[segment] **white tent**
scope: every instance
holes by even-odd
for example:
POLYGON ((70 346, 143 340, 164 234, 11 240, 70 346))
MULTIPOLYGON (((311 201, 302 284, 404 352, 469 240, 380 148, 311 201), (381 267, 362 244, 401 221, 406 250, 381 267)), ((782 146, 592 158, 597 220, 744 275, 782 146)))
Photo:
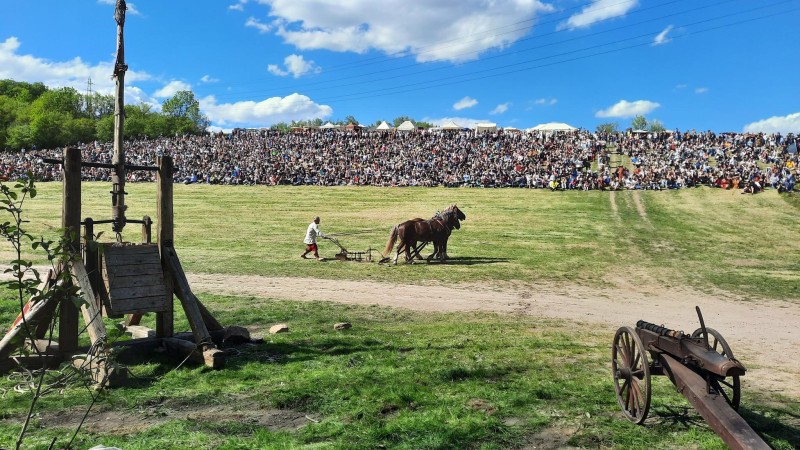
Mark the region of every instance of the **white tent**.
POLYGON ((457 124, 452 120, 449 120, 443 124, 440 128, 440 129, 445 130, 460 130, 464 128, 457 124))
POLYGON ((497 131, 497 124, 495 123, 476 123, 475 125, 475 129, 476 133, 488 132, 492 132, 497 131))
POLYGON ((382 121, 381 124, 376 127, 376 130, 390 130, 391 128, 386 121, 382 121))
POLYGON ((330 122, 328 122, 318 128, 323 129, 331 129, 338 128, 338 127, 330 122))
POLYGON ((407 120, 402 123, 396 128, 399 131, 411 131, 415 130, 415 126, 411 121, 407 120))
POLYGON ((540 124, 532 128, 528 129, 528 131, 572 131, 577 129, 569 124, 563 123, 555 122, 546 123, 540 124))

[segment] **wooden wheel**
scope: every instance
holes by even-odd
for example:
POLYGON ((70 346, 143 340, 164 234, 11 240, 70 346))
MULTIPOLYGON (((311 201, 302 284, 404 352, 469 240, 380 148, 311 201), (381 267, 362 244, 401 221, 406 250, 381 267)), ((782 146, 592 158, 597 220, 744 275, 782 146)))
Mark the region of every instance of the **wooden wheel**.
MULTIPOLYGON (((724 397, 727 402, 734 410, 738 409, 740 402, 741 390, 740 379, 740 375, 733 375, 729 377, 722 377, 713 375, 710 381, 712 389, 724 397)), ((728 358, 735 358, 729 345, 719 332, 711 328, 706 328, 709 346, 712 350, 728 358)), ((693 338, 703 337, 703 329, 699 328, 692 333, 693 338)))
POLYGON ((618 403, 627 418, 637 424, 643 423, 649 412, 651 397, 650 369, 647 354, 639 337, 631 327, 620 327, 615 335, 612 350, 612 371, 618 403))

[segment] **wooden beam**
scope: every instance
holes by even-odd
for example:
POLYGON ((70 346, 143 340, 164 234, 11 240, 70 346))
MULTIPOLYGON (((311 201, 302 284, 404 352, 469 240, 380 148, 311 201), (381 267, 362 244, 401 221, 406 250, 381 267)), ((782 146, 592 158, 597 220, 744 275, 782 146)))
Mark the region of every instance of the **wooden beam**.
MULTIPOLYGON (((80 247, 81 182, 81 154, 79 148, 67 148, 64 153, 62 207, 62 227, 69 241, 66 251, 78 256, 80 247)), ((63 301, 60 306, 59 323, 59 344, 62 351, 72 351, 78 348, 78 309, 71 301, 63 301)))
POLYGON ((79 261, 72 263, 71 270, 73 278, 77 282, 85 302, 81 307, 81 312, 89 334, 92 344, 101 340, 105 341, 107 334, 102 318, 99 302, 95 296, 90 281, 89 276, 83 263, 79 261))
MULTIPOLYGON (((173 200, 173 162, 171 156, 163 156, 156 159, 159 169, 157 176, 157 235, 162 267, 165 273, 168 273, 165 257, 165 248, 173 246, 174 233, 173 200)), ((171 337, 174 333, 174 284, 172 276, 164 276, 167 301, 165 310, 156 314, 156 331, 158 337, 171 337)))

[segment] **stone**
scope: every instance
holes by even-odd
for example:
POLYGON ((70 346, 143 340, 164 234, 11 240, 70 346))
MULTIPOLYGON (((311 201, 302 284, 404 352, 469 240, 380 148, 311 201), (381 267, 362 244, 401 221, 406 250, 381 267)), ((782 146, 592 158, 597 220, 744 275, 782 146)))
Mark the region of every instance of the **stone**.
POLYGON ((269 333, 274 335, 275 334, 288 332, 290 330, 289 329, 288 325, 284 324, 276 324, 269 329, 269 333))
POLYGON ((334 324, 333 328, 336 330, 343 330, 352 328, 352 324, 347 322, 341 322, 343 323, 338 323, 334 324))

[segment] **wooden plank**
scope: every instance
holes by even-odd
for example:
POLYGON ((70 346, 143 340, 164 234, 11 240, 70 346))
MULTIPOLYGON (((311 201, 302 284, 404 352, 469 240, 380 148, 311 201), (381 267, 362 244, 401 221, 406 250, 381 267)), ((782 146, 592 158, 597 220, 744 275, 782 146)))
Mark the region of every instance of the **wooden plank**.
POLYGON ((58 368, 63 360, 63 356, 56 354, 58 355, 45 355, 41 357, 34 355, 15 356, 7 359, 0 359, 0 373, 3 373, 15 370, 20 366, 24 367, 30 370, 39 369, 43 367, 50 369, 58 368))
MULTIPOLYGON (((29 303, 28 309, 24 313, 25 323, 19 318, 15 322, 0 342, 0 360, 4 359, 10 355, 12 351, 19 347, 22 343, 29 335, 25 328, 26 321, 28 325, 30 333, 34 334, 39 323, 46 317, 51 317, 54 306, 58 304, 63 296, 59 295, 54 295, 34 303, 29 303), (46 314, 49 310, 50 314, 46 314)), ((73 332, 77 335, 77 329, 73 332)))
POLYGON ((155 337, 156 333, 155 331, 148 327, 136 325, 133 325, 125 327, 125 332, 129 333, 133 339, 151 338, 155 337))
POLYGON ((128 254, 117 254, 103 255, 106 262, 107 270, 112 273, 116 273, 114 268, 123 267, 131 265, 154 264, 158 262, 158 254, 146 253, 132 253, 128 254))
POLYGON ((194 335, 196 343, 207 343, 208 348, 213 348, 213 343, 198 306, 197 299, 192 292, 174 247, 163 247, 165 265, 173 284, 175 290, 175 294, 180 300, 194 335))
POLYGON ((75 368, 84 372, 88 372, 95 384, 102 388, 108 387, 112 388, 121 386, 126 384, 128 378, 126 369, 109 363, 108 359, 104 357, 96 357, 92 355, 80 355, 84 357, 77 356, 72 358, 72 363, 75 368))
POLYGON ((158 248, 157 244, 146 244, 124 245, 119 245, 112 243, 103 243, 104 250, 104 254, 113 258, 125 258, 126 256, 137 255, 147 255, 153 253, 158 253, 158 248))
POLYGON ((140 286, 161 286, 162 290, 164 289, 164 280, 163 275, 159 270, 159 273, 150 275, 121 276, 117 276, 109 279, 109 284, 116 289, 140 286))
POLYGON ((99 303, 96 298, 90 282, 89 276, 83 263, 78 261, 72 263, 71 268, 71 273, 75 281, 77 282, 80 289, 80 293, 85 302, 81 307, 81 312, 89 334, 92 343, 96 343, 100 339, 105 340, 107 334, 102 319, 99 303))
POLYGON ((162 296, 154 296, 152 297, 138 297, 123 299, 119 299, 115 301, 115 308, 114 312, 120 314, 141 314, 153 312, 162 312, 169 309, 169 305, 166 305, 162 296))
POLYGON ((118 288, 111 288, 109 294, 114 312, 120 312, 115 305, 116 302, 123 299, 134 299, 144 297, 161 297, 160 303, 164 303, 164 290, 163 286, 147 285, 141 285, 143 286, 138 286, 118 288))
POLYGON ((116 266, 110 269, 112 270, 103 269, 107 272, 104 278, 108 278, 110 276, 117 278, 132 276, 155 276, 159 275, 163 277, 163 270, 158 260, 154 263, 138 264, 134 264, 122 266, 116 266))
POLYGON ((181 339, 173 338, 163 338, 162 341, 169 352, 178 355, 183 358, 188 357, 190 360, 199 364, 203 364, 213 369, 220 369, 224 367, 225 359, 224 351, 214 348, 209 348, 203 349, 203 347, 181 339))

